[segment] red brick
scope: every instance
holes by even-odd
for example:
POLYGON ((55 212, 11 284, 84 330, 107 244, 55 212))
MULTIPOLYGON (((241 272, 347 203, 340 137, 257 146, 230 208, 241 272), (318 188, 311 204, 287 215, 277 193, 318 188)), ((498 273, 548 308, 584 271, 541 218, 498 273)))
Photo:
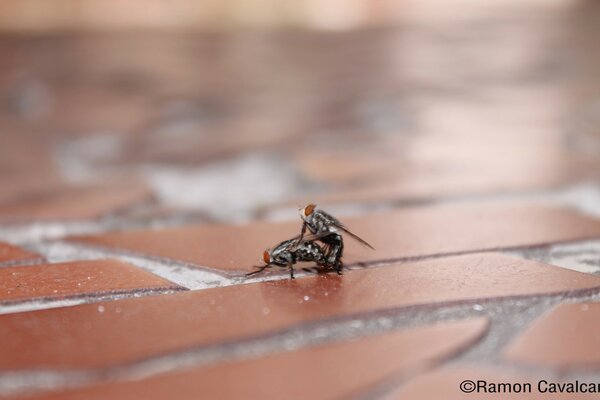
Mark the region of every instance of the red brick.
POLYGON ((0 117, 0 131, 2 131, 2 146, 0 146, 0 203, 4 203, 13 199, 54 186, 61 180, 47 142, 27 129, 19 129, 18 125, 10 122, 5 118, 0 117))
POLYGON ((541 393, 538 389, 538 382, 543 379, 549 382, 556 382, 563 383, 572 381, 554 380, 547 376, 536 376, 511 372, 496 368, 471 365, 439 370, 423 374, 409 381, 404 385, 381 400, 431 400, 435 399, 458 400, 488 399, 541 400, 549 399, 556 400, 587 399, 597 399, 597 394, 549 393, 541 393), (463 393, 460 389, 461 381, 470 380, 475 382, 482 380, 488 383, 531 383, 531 393, 485 393, 481 390, 470 393, 463 393))
POLYGON ((543 176, 539 177, 519 174, 507 175, 502 174, 495 176, 479 171, 469 174, 441 174, 437 170, 427 174, 417 170, 414 174, 373 181, 362 185, 356 185, 316 195, 311 198, 295 199, 292 204, 303 204, 309 202, 316 202, 320 204, 368 203, 403 200, 407 201, 426 200, 438 198, 447 198, 464 197, 489 193, 493 194, 552 188, 564 183, 568 179, 551 176, 543 176))
POLYGON ((543 366, 564 368, 575 367, 600 367, 600 303, 582 303, 580 304, 562 304, 553 309, 549 314, 535 321, 533 325, 513 341, 504 352, 505 357, 516 362, 543 366))
POLYGON ((332 190, 309 197, 298 198, 288 202, 293 205, 314 202, 325 205, 332 203, 363 203, 402 200, 418 200, 447 197, 506 192, 554 187, 576 179, 583 173, 574 171, 578 165, 574 161, 555 163, 551 168, 545 163, 529 170, 526 174, 520 173, 524 163, 495 165, 480 163, 476 165, 453 165, 453 168, 442 168, 433 164, 415 165, 376 155, 368 157, 363 155, 343 157, 328 154, 321 157, 303 156, 300 164, 311 179, 324 180, 331 183, 332 190))
POLYGON ((0 263, 8 262, 13 261, 23 261, 30 260, 32 261, 42 259, 39 255, 30 252, 15 246, 8 244, 9 243, 0 242, 0 263))
MULTIPOLYGON (((525 190, 545 188, 582 180, 594 170, 590 164, 564 150, 564 143, 554 138, 531 131, 526 135, 506 135, 505 129, 491 133, 489 127, 475 136, 471 128, 464 131, 424 134, 414 136, 408 144, 405 138, 388 138, 385 142, 375 141, 369 146, 324 150, 314 149, 298 151, 296 157, 298 166, 311 180, 324 181, 334 190, 303 200, 294 200, 293 204, 302 204, 306 202, 329 203, 350 203, 424 199, 525 190), (537 150, 544 147, 543 153, 537 150)), ((441 111, 453 120, 456 116, 456 109, 441 111)), ((471 115, 469 123, 475 119, 471 115)))
POLYGON ((355 395, 387 378, 408 373, 413 370, 445 359, 461 351, 477 340, 487 329, 487 321, 482 318, 423 327, 360 339, 356 341, 331 344, 292 352, 279 353, 258 359, 229 362, 145 379, 139 381, 108 384, 64 392, 32 397, 38 399, 164 399, 168 398, 187 399, 262 399, 266 400, 295 399, 337 399, 355 395))
POLYGON ((181 289, 177 285, 132 265, 113 260, 99 260, 95 261, 79 261, 67 263, 9 267, 0 268, 0 303, 15 302, 38 299, 56 299, 87 294, 96 294, 118 293, 136 290, 159 289, 181 289))
MULTIPOLYGON (((363 247, 350 238, 346 241, 345 262, 350 263, 406 258, 545 244, 600 236, 600 222, 567 210, 533 205, 485 206, 462 206, 435 207, 387 212, 343 220, 354 232, 374 245, 376 252, 363 247)), ((148 231, 119 232, 91 236, 73 237, 73 241, 128 250, 144 254, 188 262, 201 266, 228 271, 247 271, 258 262, 263 250, 299 233, 301 220, 278 224, 262 223, 240 226, 201 226, 148 231)))
POLYGON ((388 155, 388 157, 383 157, 378 153, 366 153, 359 151, 339 154, 328 152, 316 154, 305 150, 295 156, 296 163, 304 174, 314 181, 324 182, 333 185, 342 183, 361 182, 368 180, 388 180, 390 176, 407 178, 416 172, 414 167, 408 170, 408 166, 394 159, 394 153, 388 155))
POLYGON ((37 194, 32 197, 21 198, 7 204, 0 205, 0 220, 11 221, 61 219, 81 219, 98 218, 110 213, 121 211, 125 208, 152 198, 149 191, 145 186, 129 183, 127 184, 115 184, 79 187, 59 187, 37 194))
POLYGON ((130 299, 0 316, 0 341, 6 350, 0 354, 0 370, 15 370, 35 368, 91 368, 131 362, 166 353, 264 335, 323 319, 430 304, 448 303, 513 296, 540 295, 567 291, 571 292, 600 287, 600 278, 569 270, 501 255, 478 254, 425 261, 364 270, 349 271, 344 276, 328 275, 233 286, 136 299, 130 299), (104 307, 104 313, 98 313, 98 306, 104 307))

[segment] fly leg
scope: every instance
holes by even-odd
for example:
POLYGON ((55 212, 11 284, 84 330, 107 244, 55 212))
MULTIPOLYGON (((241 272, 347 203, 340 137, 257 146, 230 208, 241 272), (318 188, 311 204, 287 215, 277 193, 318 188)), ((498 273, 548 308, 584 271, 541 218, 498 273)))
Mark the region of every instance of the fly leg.
POLYGON ((307 226, 306 222, 303 222, 301 232, 296 242, 296 246, 297 245, 302 242, 303 239, 306 233, 307 227, 307 226))
POLYGON ((335 269, 339 276, 342 274, 343 264, 342 259, 344 246, 343 241, 340 236, 340 238, 330 245, 330 249, 327 255, 327 259, 329 264, 335 269))
POLYGON ((329 263, 329 256, 331 249, 330 250, 330 245, 326 243, 322 244, 322 248, 324 252, 318 265, 326 271, 329 269, 331 269, 331 265, 329 263))
POLYGON ((294 274, 294 270, 293 263, 289 263, 291 264, 288 264, 288 266, 290 270, 290 279, 295 279, 294 274))
POLYGON ((255 271, 245 274, 246 277, 250 277, 251 276, 259 273, 270 267, 270 264, 267 264, 267 265, 259 267, 257 266, 255 266, 259 268, 255 271))
POLYGON ((343 273, 343 262, 340 260, 339 260, 336 266, 336 270, 337 274, 341 276, 343 273))

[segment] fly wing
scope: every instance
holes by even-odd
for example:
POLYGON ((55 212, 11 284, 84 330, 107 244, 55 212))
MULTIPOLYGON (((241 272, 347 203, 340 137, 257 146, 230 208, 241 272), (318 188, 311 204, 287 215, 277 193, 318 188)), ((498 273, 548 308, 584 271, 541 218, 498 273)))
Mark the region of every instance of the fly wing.
POLYGON ((347 234, 365 246, 375 250, 373 246, 372 246, 367 242, 352 232, 342 223, 338 219, 331 215, 323 211, 319 211, 326 221, 330 224, 340 229, 347 234))
POLYGON ((373 250, 375 250, 375 248, 363 239, 358 236, 352 232, 340 222, 336 220, 333 223, 336 227, 340 229, 362 244, 368 247, 373 250))
POLYGON ((294 245, 295 245, 298 240, 300 235, 296 235, 296 236, 290 239, 284 241, 278 244, 274 249, 286 250, 290 248, 294 245))
POLYGON ((295 250, 296 250, 301 243, 311 242, 317 240, 330 234, 329 232, 325 232, 321 233, 315 234, 310 234, 304 235, 304 236, 300 242, 299 238, 300 240, 300 235, 297 235, 291 239, 289 240, 295 240, 295 242, 290 246, 290 250, 294 251, 295 250))

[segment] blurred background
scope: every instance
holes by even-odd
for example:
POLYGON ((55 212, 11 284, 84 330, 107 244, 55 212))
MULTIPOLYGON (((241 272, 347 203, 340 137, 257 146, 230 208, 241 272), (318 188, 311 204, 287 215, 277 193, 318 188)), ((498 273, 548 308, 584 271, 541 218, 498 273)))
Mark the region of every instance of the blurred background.
POLYGON ((234 222, 265 218, 297 218, 292 210, 310 201, 347 210, 417 205, 425 203, 518 196, 540 196, 558 189, 582 202, 587 195, 600 200, 596 184, 600 179, 600 3, 593 0, 207 0, 106 0, 0 0, 0 223, 35 226, 41 236, 61 235, 51 228, 54 221, 71 221, 70 233, 99 229, 80 222, 93 220, 113 229, 199 222, 234 222))

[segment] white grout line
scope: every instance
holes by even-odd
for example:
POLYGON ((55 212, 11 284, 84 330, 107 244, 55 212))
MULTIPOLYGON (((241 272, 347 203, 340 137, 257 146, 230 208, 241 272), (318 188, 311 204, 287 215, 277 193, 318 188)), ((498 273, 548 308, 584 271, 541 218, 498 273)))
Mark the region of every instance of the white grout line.
POLYGON ((39 310, 73 306, 88 303, 90 299, 86 298, 76 298, 74 299, 48 300, 34 300, 21 303, 0 305, 0 314, 7 314, 16 313, 39 310))
POLYGON ((506 252, 524 258, 550 264, 580 272, 594 274, 600 274, 600 239, 598 240, 588 240, 569 243, 562 243, 536 249, 519 249, 506 252))
POLYGON ((166 260, 158 260, 105 248, 97 248, 60 241, 53 242, 40 242, 28 245, 27 248, 43 255, 48 261, 53 263, 83 260, 107 259, 108 258, 120 260, 129 263, 191 290, 204 289, 214 287, 228 286, 237 282, 234 278, 230 278, 179 262, 166 260))
POLYGON ((75 295, 69 298, 57 299, 37 299, 5 304, 0 304, 0 315, 57 308, 76 306, 77 305, 132 298, 139 298, 153 295, 178 293, 185 290, 182 289, 178 290, 167 288, 162 289, 158 288, 152 289, 135 289, 124 291, 112 292, 84 294, 75 295))
POLYGON ((0 225, 0 240, 18 245, 18 244, 27 242, 62 238, 69 235, 82 234, 90 234, 103 232, 106 228, 102 221, 39 221, 30 223, 6 224, 0 225))

